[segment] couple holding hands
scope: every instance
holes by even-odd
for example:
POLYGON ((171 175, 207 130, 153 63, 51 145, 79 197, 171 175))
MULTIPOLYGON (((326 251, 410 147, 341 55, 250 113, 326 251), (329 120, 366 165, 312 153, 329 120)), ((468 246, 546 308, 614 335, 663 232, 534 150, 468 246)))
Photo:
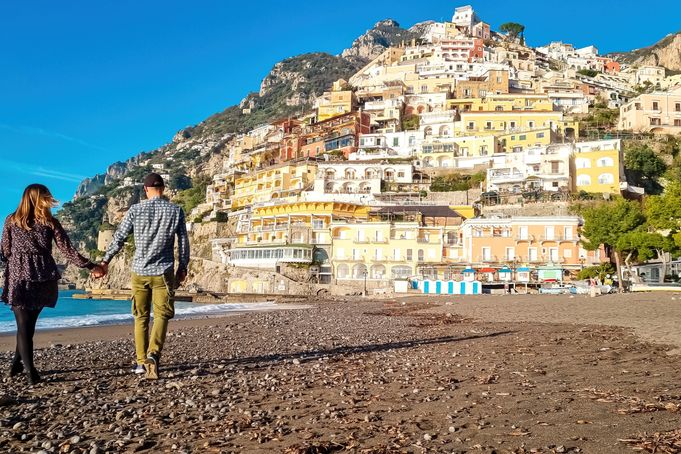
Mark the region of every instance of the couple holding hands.
POLYGON ((58 281, 61 277, 52 254, 52 241, 70 263, 90 270, 93 277, 100 278, 107 274, 109 261, 122 249, 129 235, 133 234, 135 247, 132 268, 132 311, 134 318, 136 365, 133 371, 138 374, 146 374, 147 379, 157 379, 160 356, 165 340, 169 320, 174 316, 174 291, 186 277, 190 253, 184 211, 164 197, 165 183, 160 175, 152 172, 143 179, 146 199, 130 208, 116 232, 101 263, 96 264, 81 255, 72 244, 66 232, 51 211, 56 205, 56 201, 46 186, 39 184, 29 185, 25 190, 17 210, 5 220, 1 244, 2 260, 6 262, 5 277, 0 299, 11 307, 17 324, 16 348, 9 372, 10 377, 25 371, 29 385, 42 380, 33 362, 33 338, 38 318, 44 307, 55 307, 58 297, 58 281), (177 237, 179 262, 177 272, 174 271, 174 249, 177 237), (150 333, 149 326, 152 305, 155 319, 150 333))

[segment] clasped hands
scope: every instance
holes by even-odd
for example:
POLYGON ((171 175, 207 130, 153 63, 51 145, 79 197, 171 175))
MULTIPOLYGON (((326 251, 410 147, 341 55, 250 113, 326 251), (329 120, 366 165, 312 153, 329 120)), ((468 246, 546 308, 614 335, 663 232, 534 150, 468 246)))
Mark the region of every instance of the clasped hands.
MULTIPOLYGON (((108 272, 109 265, 105 262, 100 262, 102 263, 97 264, 92 268, 91 273, 92 277, 99 279, 104 277, 108 272)), ((178 269, 175 278, 175 287, 179 286, 187 277, 187 273, 186 269, 178 269)))

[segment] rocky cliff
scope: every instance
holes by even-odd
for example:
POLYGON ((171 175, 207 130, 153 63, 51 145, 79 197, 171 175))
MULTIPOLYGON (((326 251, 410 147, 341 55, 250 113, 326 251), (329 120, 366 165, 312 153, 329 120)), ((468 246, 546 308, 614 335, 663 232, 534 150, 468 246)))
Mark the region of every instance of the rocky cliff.
POLYGON ((347 79, 367 62, 389 46, 418 37, 419 33, 403 29, 392 19, 379 22, 359 38, 339 56, 322 53, 309 53, 289 58, 277 63, 261 82, 259 90, 246 96, 241 103, 209 117, 199 124, 184 128, 177 132, 169 143, 151 151, 138 154, 126 161, 112 164, 103 174, 84 180, 78 188, 73 201, 65 204, 59 215, 62 220, 70 229, 75 240, 84 250, 95 249, 99 226, 104 222, 118 224, 129 206, 139 200, 140 191, 130 187, 121 188, 123 181, 129 177, 128 183, 139 183, 146 173, 154 169, 172 175, 171 188, 177 192, 193 190, 179 184, 187 180, 196 192, 180 199, 190 201, 184 210, 190 211, 201 196, 199 183, 220 171, 226 143, 233 134, 243 132, 271 120, 300 112, 312 106, 317 97, 330 88, 336 79, 347 79))
POLYGON ((634 66, 649 65, 662 66, 671 71, 677 72, 681 72, 681 32, 670 34, 651 46, 626 52, 619 52, 611 54, 617 60, 634 66))
POLYGON ((399 23, 392 19, 386 19, 376 23, 373 27, 355 40, 350 48, 346 49, 342 52, 341 56, 349 61, 356 62, 358 67, 361 67, 374 58, 378 56, 390 46, 398 45, 404 42, 408 42, 416 38, 420 38, 418 31, 414 32, 400 27, 399 23))

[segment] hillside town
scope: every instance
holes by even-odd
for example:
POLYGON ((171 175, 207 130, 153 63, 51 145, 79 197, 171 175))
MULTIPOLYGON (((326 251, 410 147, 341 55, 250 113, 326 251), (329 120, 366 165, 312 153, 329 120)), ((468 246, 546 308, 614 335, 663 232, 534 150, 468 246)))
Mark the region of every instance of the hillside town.
MULTIPOLYGON (((623 139, 640 134, 675 134, 681 131, 681 85, 678 76, 666 77, 665 67, 631 66, 600 54, 594 45, 581 48, 560 41, 534 48, 525 45, 522 25, 509 23, 496 33, 468 5, 455 8, 450 21, 426 23, 421 36, 387 48, 347 80, 339 79, 315 100, 314 108, 266 123, 240 134, 229 134, 220 154, 221 170, 212 174, 203 201, 188 214, 193 223, 219 222, 227 226, 209 239, 213 259, 231 269, 223 290, 232 293, 270 293, 293 291, 294 282, 319 284, 333 293, 395 291, 398 281, 434 281, 443 294, 448 282, 472 281, 492 284, 557 282, 576 278, 580 270, 610 262, 612 254, 604 244, 586 246, 582 236, 585 219, 569 208, 574 200, 641 199, 647 189, 626 178, 623 139), (619 110, 616 135, 587 120, 595 109, 619 110)), ((106 248, 112 229, 101 229, 98 248, 106 248)), ((162 160, 155 160, 152 169, 166 174, 162 160)), ((122 186, 139 184, 128 176, 122 186)), ((243 105, 242 114, 251 115, 251 106, 243 105)))

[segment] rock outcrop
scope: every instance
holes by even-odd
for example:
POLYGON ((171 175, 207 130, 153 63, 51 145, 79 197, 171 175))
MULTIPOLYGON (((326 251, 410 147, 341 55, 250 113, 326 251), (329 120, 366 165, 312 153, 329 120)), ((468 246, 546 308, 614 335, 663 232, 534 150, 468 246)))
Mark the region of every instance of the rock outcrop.
POLYGON ((373 28, 369 30, 355 40, 350 48, 346 49, 342 52, 341 56, 351 61, 359 61, 365 64, 385 51, 388 47, 401 44, 403 42, 407 42, 414 38, 418 38, 419 34, 413 33, 409 30, 401 28, 398 22, 392 19, 386 19, 376 23, 373 28))
POLYGON ((668 35, 658 42, 651 46, 622 53, 615 53, 611 54, 616 60, 635 66, 649 65, 662 66, 671 71, 681 71, 681 31, 673 34, 668 35))

